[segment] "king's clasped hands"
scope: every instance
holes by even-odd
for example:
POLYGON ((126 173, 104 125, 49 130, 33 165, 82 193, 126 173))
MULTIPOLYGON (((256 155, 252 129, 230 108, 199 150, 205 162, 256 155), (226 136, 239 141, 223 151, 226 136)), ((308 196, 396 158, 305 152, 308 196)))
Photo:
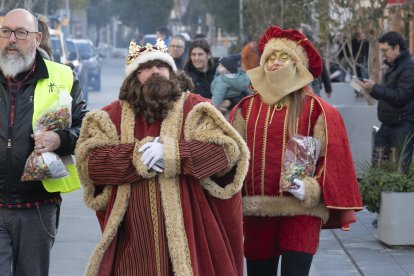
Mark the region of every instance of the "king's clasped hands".
POLYGON ((153 170, 157 172, 163 172, 164 170, 164 148, 163 144, 159 142, 159 137, 156 137, 152 142, 148 142, 143 145, 143 146, 139 148, 139 152, 143 152, 143 154, 140 160, 148 167, 148 170, 153 170))

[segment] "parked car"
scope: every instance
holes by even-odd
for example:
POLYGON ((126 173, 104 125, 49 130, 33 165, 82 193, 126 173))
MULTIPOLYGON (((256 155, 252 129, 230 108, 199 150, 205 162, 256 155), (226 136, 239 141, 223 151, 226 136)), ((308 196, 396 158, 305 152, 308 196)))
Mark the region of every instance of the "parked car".
POLYGON ((77 49, 80 57, 80 61, 83 65, 84 69, 87 73, 87 79, 88 87, 92 87, 93 90, 97 91, 101 91, 101 70, 100 57, 98 53, 94 47, 92 42, 87 39, 72 39, 73 42, 77 49))
POLYGON ((50 37, 51 41, 52 55, 52 59, 56 62, 62 63, 63 64, 67 64, 69 63, 66 43, 64 35, 61 31, 54 29, 49 29, 50 37))
POLYGON ((67 39, 66 42, 69 64, 70 65, 77 76, 82 90, 84 100, 87 101, 88 99, 88 73, 82 61, 79 53, 77 48, 75 44, 71 39, 67 39))
POLYGON ((143 41, 142 45, 147 45, 145 44, 149 43, 153 45, 155 45, 157 37, 156 34, 145 34, 143 37, 143 41))

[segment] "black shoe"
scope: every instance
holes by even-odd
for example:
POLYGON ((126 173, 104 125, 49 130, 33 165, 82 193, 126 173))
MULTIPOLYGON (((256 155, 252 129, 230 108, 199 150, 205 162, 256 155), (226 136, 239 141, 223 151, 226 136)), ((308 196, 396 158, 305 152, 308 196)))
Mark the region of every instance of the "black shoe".
POLYGON ((376 220, 375 218, 372 222, 373 227, 376 228, 377 228, 378 224, 377 218, 376 220))

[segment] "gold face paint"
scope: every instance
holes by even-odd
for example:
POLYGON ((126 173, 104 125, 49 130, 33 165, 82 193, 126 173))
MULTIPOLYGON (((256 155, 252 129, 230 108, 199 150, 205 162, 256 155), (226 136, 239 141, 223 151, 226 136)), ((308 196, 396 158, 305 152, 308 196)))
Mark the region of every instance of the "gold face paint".
POLYGON ((289 61, 292 61, 291 57, 286 53, 278 50, 275 50, 269 55, 266 61, 266 63, 271 64, 273 64, 276 60, 281 62, 285 63, 289 61))

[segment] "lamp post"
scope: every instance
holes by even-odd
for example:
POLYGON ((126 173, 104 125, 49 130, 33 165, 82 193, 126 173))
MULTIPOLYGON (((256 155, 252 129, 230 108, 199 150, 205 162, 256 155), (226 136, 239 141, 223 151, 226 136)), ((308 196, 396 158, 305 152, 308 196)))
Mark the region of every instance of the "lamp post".
POLYGON ((240 42, 243 43, 244 39, 244 35, 243 18, 243 0, 239 0, 239 28, 240 42))
POLYGON ((280 7, 280 26, 283 30, 284 13, 284 1, 282 0, 280 2, 281 9, 280 7))

